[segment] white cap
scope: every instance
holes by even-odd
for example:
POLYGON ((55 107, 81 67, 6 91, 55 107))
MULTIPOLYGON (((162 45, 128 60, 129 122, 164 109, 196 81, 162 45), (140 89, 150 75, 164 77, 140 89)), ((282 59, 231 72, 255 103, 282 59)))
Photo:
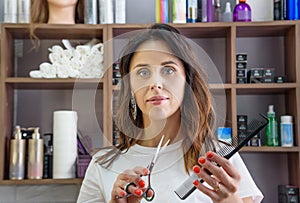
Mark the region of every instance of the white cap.
POLYGON ((269 105, 268 108, 268 113, 274 113, 274 105, 269 105))
POLYGON ((288 115, 285 115, 281 116, 281 122, 284 123, 292 123, 293 120, 292 116, 288 115))
POLYGON ((230 2, 226 2, 225 12, 231 12, 231 6, 230 2))

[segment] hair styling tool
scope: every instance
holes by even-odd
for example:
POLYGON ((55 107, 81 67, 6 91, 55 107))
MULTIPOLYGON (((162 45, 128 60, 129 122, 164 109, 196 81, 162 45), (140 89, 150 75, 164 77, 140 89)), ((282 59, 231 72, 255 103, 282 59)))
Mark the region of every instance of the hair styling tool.
MULTIPOLYGON (((231 158, 234 154, 240 150, 243 146, 247 144, 249 140, 259 133, 268 123, 269 122, 267 117, 261 114, 259 115, 264 119, 260 120, 254 119, 248 125, 248 129, 245 137, 241 138, 236 137, 238 136, 233 136, 232 139, 232 144, 220 144, 219 148, 216 153, 222 156, 227 159, 231 158)), ((178 195, 179 198, 183 200, 187 198, 196 188, 193 184, 193 180, 199 179, 197 175, 193 173, 190 177, 183 182, 174 192, 178 195)), ((198 181, 202 183, 205 181, 201 179, 201 180, 198 181)))

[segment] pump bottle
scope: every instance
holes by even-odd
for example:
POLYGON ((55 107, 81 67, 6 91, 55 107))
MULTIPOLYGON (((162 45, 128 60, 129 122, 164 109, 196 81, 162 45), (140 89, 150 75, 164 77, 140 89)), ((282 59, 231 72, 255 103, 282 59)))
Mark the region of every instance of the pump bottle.
POLYGON ((246 3, 246 0, 239 0, 239 2, 235 7, 233 13, 233 21, 238 22, 247 22, 251 21, 251 9, 249 5, 249 4, 246 3))
POLYGON ((266 145, 269 146, 278 146, 278 126, 274 110, 274 106, 273 105, 269 105, 267 115, 269 122, 266 128, 266 145))
POLYGON ((44 143, 43 139, 41 139, 38 126, 35 128, 29 128, 29 129, 34 131, 32 135, 32 139, 29 139, 28 142, 28 179, 42 179, 43 177, 43 163, 44 147, 44 143))
POLYGON ((15 128, 14 137, 10 142, 10 162, 9 175, 10 179, 16 180, 20 180, 24 179, 25 165, 25 156, 26 144, 26 140, 24 139, 22 139, 22 135, 20 126, 16 126, 15 128))
POLYGON ((231 6, 230 2, 226 2, 225 12, 223 14, 223 21, 226 22, 232 22, 233 15, 231 11, 231 6))

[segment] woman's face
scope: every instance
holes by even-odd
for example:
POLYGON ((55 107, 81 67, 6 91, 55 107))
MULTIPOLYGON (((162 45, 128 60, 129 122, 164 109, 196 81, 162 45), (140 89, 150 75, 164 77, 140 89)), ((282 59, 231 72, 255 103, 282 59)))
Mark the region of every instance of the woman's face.
POLYGON ((166 44, 162 41, 156 40, 149 40, 140 45, 132 58, 130 65, 130 76, 131 88, 137 103, 143 114, 144 119, 158 120, 165 119, 171 116, 176 112, 179 111, 180 105, 183 99, 185 87, 186 79, 185 71, 182 63, 176 56, 172 55, 166 44))

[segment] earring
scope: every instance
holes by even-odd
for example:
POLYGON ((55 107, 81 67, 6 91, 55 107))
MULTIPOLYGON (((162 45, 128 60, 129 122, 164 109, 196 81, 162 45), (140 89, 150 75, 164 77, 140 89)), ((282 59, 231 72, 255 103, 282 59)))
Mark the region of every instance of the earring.
POLYGON ((135 98, 132 96, 130 100, 131 108, 131 113, 132 115, 134 120, 136 120, 137 112, 137 107, 135 98))

